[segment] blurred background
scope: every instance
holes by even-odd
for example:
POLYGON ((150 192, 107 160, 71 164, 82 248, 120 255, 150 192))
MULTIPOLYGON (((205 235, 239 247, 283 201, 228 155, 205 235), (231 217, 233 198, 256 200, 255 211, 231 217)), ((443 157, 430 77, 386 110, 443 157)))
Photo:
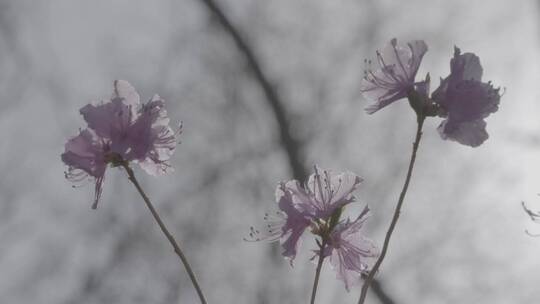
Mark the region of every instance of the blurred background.
MULTIPOLYGON (((426 122, 413 179, 388 256, 367 299, 369 303, 399 304, 478 303, 538 303, 540 238, 529 237, 524 231, 540 232, 540 226, 531 222, 519 204, 524 200, 532 210, 540 210, 540 119, 539 85, 540 77, 540 1, 405 1, 219 0, 1 1, 0 7, 0 169, 4 174, 0 181, 0 303, 187 303, 199 303, 184 269, 123 171, 108 169, 99 209, 92 211, 93 185, 73 189, 62 173, 66 168, 59 159, 66 140, 85 125, 78 111, 84 104, 110 96, 113 79, 130 80, 145 101, 158 92, 166 101, 171 121, 185 123, 181 142, 173 158, 174 174, 154 178, 137 169, 136 174, 190 260, 210 303, 307 303, 316 266, 309 261, 314 242, 307 237, 292 269, 274 244, 242 242, 250 226, 261 222, 264 212, 274 208, 274 190, 278 180, 303 179, 315 164, 338 171, 351 170, 366 179, 357 194, 361 203, 348 210, 353 217, 366 202, 374 213, 364 233, 381 245, 405 175, 416 125, 414 114, 404 100, 370 117, 362 110, 368 103, 358 92, 366 58, 370 58, 394 36, 403 41, 422 38, 430 46, 419 71, 419 78, 430 72, 435 88, 439 77, 447 77, 454 45, 480 55, 485 79, 507 89, 498 112, 487 119, 490 139, 476 149, 441 140, 436 130, 439 118, 426 122)), ((328 263, 323 266, 317 303, 357 303, 360 287, 347 293, 328 263)))

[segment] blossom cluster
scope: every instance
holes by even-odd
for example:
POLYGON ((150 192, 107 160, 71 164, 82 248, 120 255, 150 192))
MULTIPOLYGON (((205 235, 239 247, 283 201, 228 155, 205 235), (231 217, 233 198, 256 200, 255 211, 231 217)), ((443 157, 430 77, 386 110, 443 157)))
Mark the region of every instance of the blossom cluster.
POLYGON ((445 119, 439 125, 438 130, 442 138, 453 140, 465 145, 473 147, 479 146, 489 137, 486 128, 485 118, 498 110, 501 95, 500 88, 494 88, 491 82, 482 82, 483 69, 478 56, 472 53, 466 53, 462 54, 460 48, 454 47, 454 55, 450 62, 450 74, 445 78, 441 80, 439 86, 429 98, 430 79, 428 74, 424 80, 414 81, 422 59, 428 48, 424 41, 412 41, 404 45, 399 45, 396 39, 392 39, 382 52, 377 51, 377 59, 379 67, 374 72, 369 66, 365 71, 363 80, 361 84, 361 90, 366 98, 376 102, 365 109, 370 115, 398 100, 408 97, 411 104, 416 111, 426 116, 439 116, 445 119))
MULTIPOLYGON (((250 228, 248 241, 280 241, 282 254, 293 266, 303 235, 308 234, 314 237, 319 248, 312 249, 319 261, 312 299, 313 304, 317 281, 323 261, 327 258, 347 290, 361 281, 363 275, 369 274, 366 287, 382 262, 409 182, 424 119, 437 116, 443 118, 438 128, 441 137, 472 147, 480 146, 488 137, 485 118, 498 110, 501 93, 491 83, 482 81, 483 71, 479 58, 474 53, 462 53, 456 46, 450 64, 450 73, 430 95, 430 79, 429 74, 422 80, 415 80, 422 60, 428 49, 427 44, 419 39, 403 45, 398 44, 397 39, 392 39, 384 49, 376 52, 378 68, 371 70, 371 61, 366 61, 367 67, 360 88, 365 97, 375 102, 365 109, 370 115, 399 100, 406 98, 418 116, 419 127, 407 179, 381 254, 379 250, 371 240, 363 236, 362 229, 371 212, 366 205, 355 218, 342 218, 346 207, 357 201, 353 194, 364 180, 352 172, 335 173, 315 166, 313 172, 304 184, 296 180, 279 182, 276 191, 277 211, 265 214, 263 226, 250 228), (372 261, 381 256, 372 270, 372 261)), ((66 178, 74 182, 79 182, 93 179, 95 183, 95 196, 92 208, 96 208, 102 192, 104 176, 108 167, 124 167, 141 194, 182 260, 186 264, 178 246, 165 228, 151 204, 140 188, 128 166, 134 162, 152 176, 172 171, 169 161, 175 150, 182 127, 172 130, 164 105, 164 100, 155 94, 147 103, 141 103, 139 95, 127 81, 117 80, 111 97, 100 102, 91 103, 81 108, 80 112, 88 126, 68 140, 61 158, 68 167, 66 178)), ((190 276, 204 304, 205 300, 195 279, 190 276)), ((540 216, 524 207, 531 218, 537 220, 540 216)))
POLYGON ((343 281, 348 291, 353 284, 360 283, 361 275, 368 272, 370 259, 378 256, 378 250, 372 241, 362 236, 360 231, 369 214, 368 206, 353 220, 348 219, 344 220, 340 219, 344 206, 357 201, 353 193, 363 180, 354 173, 346 172, 335 174, 328 170, 322 170, 315 165, 314 173, 310 175, 304 186, 297 180, 281 182, 276 189, 276 200, 279 210, 271 214, 265 214, 265 223, 259 228, 250 227, 249 241, 280 241, 283 250, 282 255, 290 260, 291 266, 296 256, 301 237, 308 228, 312 235, 320 237, 319 247, 315 252, 319 255, 330 258, 330 263, 337 272, 337 277, 343 281))

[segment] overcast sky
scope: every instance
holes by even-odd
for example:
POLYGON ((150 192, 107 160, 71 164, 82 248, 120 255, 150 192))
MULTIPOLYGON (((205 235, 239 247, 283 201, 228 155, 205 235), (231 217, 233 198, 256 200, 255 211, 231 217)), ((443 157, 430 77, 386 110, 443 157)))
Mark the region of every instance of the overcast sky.
MULTIPOLYGON (((0 182, 0 303, 199 303, 182 266, 122 170, 108 170, 99 209, 92 211, 93 185, 73 189, 64 176, 65 165, 59 160, 66 140, 85 125, 77 110, 91 101, 109 97, 114 79, 130 80, 145 101, 157 93, 165 99, 172 122, 184 122, 184 132, 172 162, 176 172, 156 179, 137 169, 136 174, 187 254, 210 303, 307 303, 315 267, 309 260, 314 242, 307 237, 293 269, 270 244, 242 242, 250 225, 259 223, 265 211, 273 208, 276 182, 293 178, 289 154, 279 139, 280 132, 273 110, 239 48, 202 1, 13 1, 3 0, 0 7, 0 167, 4 175, 0 182)), ((365 233, 381 246, 403 180, 416 127, 414 114, 404 100, 371 116, 362 111, 369 104, 358 92, 366 58, 370 58, 394 36, 401 41, 423 39, 429 46, 418 75, 430 73, 435 88, 440 77, 447 77, 454 46, 479 55, 484 69, 484 78, 505 89, 499 111, 487 119, 490 139, 476 149, 441 139, 437 133, 438 119, 427 121, 410 190, 387 257, 377 277, 386 294, 397 304, 480 303, 532 303, 538 299, 540 238, 529 237, 524 230, 540 232, 540 227, 529 220, 519 204, 524 200, 532 209, 540 210, 540 130, 538 85, 540 81, 540 5, 535 1, 411 1, 347 1, 277 0, 271 1, 219 0, 220 6, 247 41, 284 106, 292 136, 298 140, 300 163, 309 170, 315 164, 338 171, 351 170, 366 179, 357 194, 361 204, 348 210, 352 216, 367 202, 373 213, 365 233)), ((317 303, 357 303, 359 287, 347 293, 328 263, 323 267, 317 303)), ((368 303, 381 303, 372 293, 368 303)))

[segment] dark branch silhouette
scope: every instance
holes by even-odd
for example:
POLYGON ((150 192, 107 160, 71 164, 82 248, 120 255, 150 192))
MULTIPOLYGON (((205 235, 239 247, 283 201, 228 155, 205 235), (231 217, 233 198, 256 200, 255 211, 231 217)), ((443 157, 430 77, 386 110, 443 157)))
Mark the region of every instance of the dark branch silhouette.
MULTIPOLYGON (((280 138, 282 145, 286 152, 287 156, 294 178, 300 181, 305 180, 308 171, 305 165, 301 162, 300 147, 300 142, 291 135, 291 126, 287 117, 284 103, 264 72, 254 51, 240 32, 231 22, 217 3, 213 0, 200 0, 208 9, 211 13, 219 22, 227 33, 231 36, 239 50, 245 58, 249 68, 262 89, 270 106, 272 109, 277 122, 280 133, 280 138)), ((386 293, 378 280, 373 280, 371 284, 374 293, 383 304, 396 304, 386 293)))
POLYGON ((280 133, 280 139, 284 148, 286 151, 289 162, 294 178, 298 180, 303 180, 307 175, 307 170, 300 160, 300 146, 297 140, 291 135, 290 124, 287 118, 283 103, 276 90, 275 90, 262 69, 258 59, 255 54, 237 29, 229 20, 218 5, 213 0, 201 0, 211 12, 213 16, 217 18, 219 22, 234 41, 240 51, 244 56, 251 71, 262 89, 273 112, 277 122, 280 133))

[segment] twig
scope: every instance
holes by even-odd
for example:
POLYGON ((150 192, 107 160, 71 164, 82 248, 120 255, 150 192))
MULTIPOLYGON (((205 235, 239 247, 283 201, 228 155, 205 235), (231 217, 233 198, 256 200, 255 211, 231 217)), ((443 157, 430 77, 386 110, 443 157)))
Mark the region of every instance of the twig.
POLYGON ((400 194, 392 220, 386 235, 381 253, 374 266, 371 270, 362 287, 361 294, 358 303, 363 304, 365 300, 370 284, 373 280, 375 275, 383 261, 387 251, 391 237, 397 223, 402 205, 410 182, 418 148, 422 134, 422 129, 425 118, 423 115, 418 115, 418 124, 410 161, 407 174, 403 188, 400 194))
POLYGON ((311 299, 310 303, 313 304, 315 303, 315 299, 319 280, 320 274, 325 256, 324 255, 324 248, 326 245, 326 241, 324 238, 322 242, 320 245, 320 249, 316 271, 312 291, 311 299))
POLYGON ((219 21, 222 26, 235 42, 238 48, 245 58, 249 67, 253 73, 255 78, 261 87, 274 113, 280 133, 280 138, 289 158, 289 162, 294 178, 298 180, 303 180, 307 175, 307 171, 301 163, 299 155, 299 144, 297 140, 293 138, 290 131, 290 127, 282 101, 265 74, 256 55, 241 34, 225 15, 222 10, 214 0, 201 0, 211 12, 219 21))
POLYGON ((135 177, 134 173, 127 163, 123 163, 122 165, 126 171, 130 180, 136 188, 146 204, 162 231, 173 247, 175 252, 181 260, 196 290, 202 304, 207 304, 206 300, 202 291, 198 283, 194 273, 184 254, 180 248, 177 242, 174 238, 172 234, 167 229, 153 205, 143 190, 135 177))

